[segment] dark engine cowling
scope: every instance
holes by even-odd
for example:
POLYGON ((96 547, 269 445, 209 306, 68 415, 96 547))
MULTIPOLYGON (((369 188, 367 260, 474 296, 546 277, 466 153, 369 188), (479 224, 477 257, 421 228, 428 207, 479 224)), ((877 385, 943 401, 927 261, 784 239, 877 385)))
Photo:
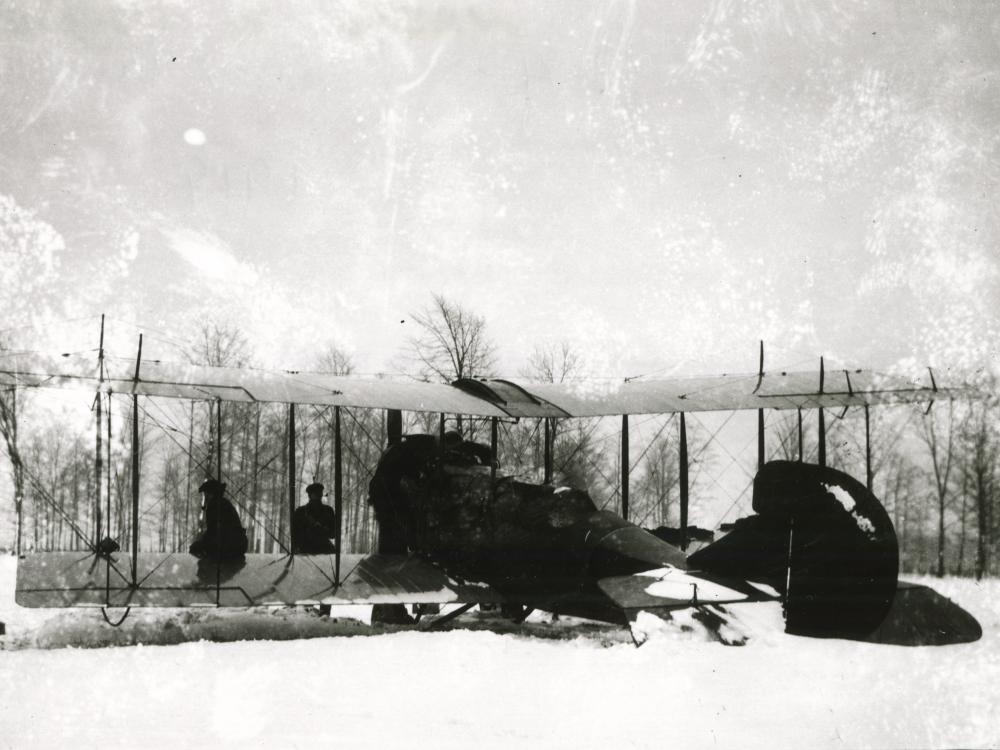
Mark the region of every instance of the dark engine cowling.
POLYGON ((898 572, 898 545, 890 518, 875 496, 851 476, 830 468, 797 462, 777 461, 766 464, 754 479, 753 508, 757 515, 740 520, 727 536, 689 556, 689 567, 715 574, 765 582, 783 594, 787 633, 813 636, 863 638, 877 629, 886 617, 895 596, 898 572))

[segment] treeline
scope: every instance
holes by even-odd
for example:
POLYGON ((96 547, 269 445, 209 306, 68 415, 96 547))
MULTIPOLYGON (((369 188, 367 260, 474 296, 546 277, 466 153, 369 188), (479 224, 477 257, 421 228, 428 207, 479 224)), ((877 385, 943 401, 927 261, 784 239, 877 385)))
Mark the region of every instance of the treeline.
MULTIPOLYGON (((141 397, 138 402, 140 464, 139 547, 147 551, 185 551, 200 523, 198 486, 207 477, 220 477, 240 512, 255 553, 288 550, 290 505, 303 503, 307 484, 322 481, 332 504, 334 480, 334 408, 303 405, 294 406, 294 444, 290 439, 293 408, 283 404, 196 402, 141 397)), ((902 569, 912 574, 997 575, 998 459, 1000 455, 1000 411, 994 398, 872 408, 867 416, 873 489, 893 518, 900 544, 902 569)), ((96 436, 55 425, 16 433, 18 407, 5 392, 0 425, 20 476, 22 505, 21 540, 25 550, 82 549, 109 534, 126 550, 131 544, 132 400, 117 396, 103 400, 104 414, 111 408, 113 431, 102 436, 101 469, 96 468, 96 436)), ((420 333, 410 341, 401 366, 420 378, 446 381, 495 373, 496 357, 482 318, 440 296, 414 318, 420 333)), ((630 519, 648 528, 679 525, 680 466, 677 415, 632 418, 629 457, 630 519)), ((621 420, 605 418, 550 421, 555 484, 586 488, 599 506, 619 511, 622 498, 621 420)), ((691 417, 687 427, 692 524, 707 497, 724 509, 708 522, 730 521, 749 512, 756 451, 736 451, 718 436, 721 428, 691 417), (738 475, 727 491, 716 476, 728 469, 738 475)), ((369 482, 387 438, 384 411, 341 408, 344 550, 369 553, 376 548, 377 528, 367 498, 369 482)), ((533 482, 543 481, 545 423, 541 420, 500 421, 498 447, 502 473, 533 482)), ((841 413, 826 410, 826 461, 864 482, 866 474, 865 411, 856 407, 841 413)), ((768 412, 766 457, 817 461, 817 413, 768 412)), ((230 326, 206 324, 187 354, 192 362, 216 366, 251 367, 254 355, 243 333, 230 326)), ((557 382, 586 377, 578 353, 566 344, 537 347, 521 375, 529 380, 557 382)), ((446 426, 482 443, 490 442, 490 422, 449 415, 446 426)), ((350 358, 332 347, 317 357, 315 370, 348 376, 354 369, 350 358)), ((440 416, 405 412, 404 432, 438 432, 440 416)), ((983 383, 982 393, 996 393, 993 383, 983 383)))

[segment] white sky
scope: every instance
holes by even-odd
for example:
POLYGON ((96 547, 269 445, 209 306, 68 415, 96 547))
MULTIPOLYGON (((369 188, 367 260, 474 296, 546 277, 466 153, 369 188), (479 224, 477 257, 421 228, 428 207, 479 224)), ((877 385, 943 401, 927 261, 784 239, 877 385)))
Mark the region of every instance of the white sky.
POLYGON ((0 190, 65 240, 56 280, 28 308, 15 291, 33 271, 13 245, 3 248, 26 272, 6 289, 15 321, 48 307, 54 319, 100 314, 183 341, 199 321, 215 316, 242 326, 263 364, 306 368, 329 341, 349 349, 362 372, 388 369, 407 338, 409 316, 439 291, 484 315, 500 348, 502 374, 515 374, 536 343, 569 339, 595 376, 755 369, 757 340, 763 338, 774 364, 814 363, 819 354, 882 368, 909 357, 935 364, 987 364, 995 360, 1000 297, 997 251, 998 44, 1000 11, 974 2, 927 6, 919 13, 903 2, 773 4, 750 0, 696 4, 549 2, 529 5, 467 2, 263 5, 182 3, 59 3, 10 8, 0 29, 5 87, 0 190))

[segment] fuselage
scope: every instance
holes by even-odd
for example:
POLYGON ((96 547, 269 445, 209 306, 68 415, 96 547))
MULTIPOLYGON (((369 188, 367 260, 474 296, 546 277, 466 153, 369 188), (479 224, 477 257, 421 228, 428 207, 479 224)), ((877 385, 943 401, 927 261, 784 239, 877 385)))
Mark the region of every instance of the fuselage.
POLYGON ((606 600, 594 583, 599 579, 670 566, 685 569, 685 555, 678 549, 611 512, 598 510, 586 491, 526 483, 495 474, 491 467, 440 453, 433 438, 414 436, 386 452, 372 481, 371 496, 382 526, 395 525, 389 536, 404 540, 408 551, 424 556, 445 568, 453 576, 485 582, 514 599, 540 607, 547 600, 560 599, 567 609, 572 601, 599 605, 606 600))

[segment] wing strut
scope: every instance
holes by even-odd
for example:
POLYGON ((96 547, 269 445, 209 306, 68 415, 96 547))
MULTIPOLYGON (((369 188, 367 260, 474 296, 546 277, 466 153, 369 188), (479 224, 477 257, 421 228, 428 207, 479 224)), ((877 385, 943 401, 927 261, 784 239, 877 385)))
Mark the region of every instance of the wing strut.
POLYGON ((334 580, 336 585, 339 589, 342 548, 343 485, 342 466, 342 450, 341 419, 340 406, 334 406, 334 489, 336 524, 336 533, 335 542, 336 546, 334 580))
POLYGON ((866 403, 864 406, 865 424, 865 440, 866 462, 866 487, 871 493, 873 484, 873 477, 871 457, 870 422, 870 412, 869 407, 866 403))
POLYGON ((296 452, 295 443, 296 439, 295 410, 295 403, 290 403, 288 407, 287 440, 287 467, 289 514, 288 518, 289 526, 289 534, 291 554, 294 555, 296 546, 293 536, 293 518, 296 507, 296 452))
POLYGON ((498 417, 491 417, 490 450, 491 458, 490 469, 491 481, 490 485, 491 491, 491 503, 495 503, 496 497, 496 483, 498 447, 498 417))
POLYGON ((803 463, 803 419, 801 406, 797 410, 798 436, 798 462, 803 463))
POLYGON ((756 394, 759 390, 762 384, 762 380, 764 375, 764 343, 762 339, 760 342, 759 359, 759 368, 757 382, 755 387, 752 393, 756 394))
POLYGON ((396 445, 402 441, 402 412, 397 409, 388 409, 386 412, 386 422, 387 446, 396 445))
POLYGON ((628 520, 629 510, 629 465, 630 461, 629 446, 629 419, 627 414, 623 414, 621 425, 621 515, 624 520, 628 520))
MULTIPOLYGON (((132 534, 131 544, 132 580, 133 587, 137 586, 137 564, 139 529, 139 473, 140 469, 139 448, 139 422, 138 395, 133 389, 132 418, 132 454, 131 458, 132 468, 131 484, 132 514, 131 524, 132 534)), ((140 332, 136 366, 132 383, 138 383, 142 349, 142 335, 140 332)))
POLYGON ((92 548, 96 549, 99 543, 102 526, 102 512, 101 503, 103 464, 102 437, 103 419, 101 392, 104 380, 104 368, 103 364, 104 356, 103 342, 104 338, 104 314, 101 318, 100 339, 98 353, 99 377, 95 406, 96 410, 95 427, 96 431, 95 464, 95 494, 96 498, 95 513, 95 524, 92 548))
POLYGON ((215 402, 216 406, 215 414, 216 430, 215 440, 216 458, 217 470, 216 468, 217 479, 222 482, 222 450, 221 446, 222 438, 222 417, 221 413, 222 407, 222 399, 217 397, 215 402))
MULTIPOLYGON (((826 438, 824 408, 821 405, 818 409, 818 462, 820 466, 826 467, 826 438)), ((824 388, 824 359, 821 355, 820 362, 820 370, 819 393, 822 396, 824 388)))
MULTIPOLYGON (((758 410, 758 471, 762 468, 765 462, 765 432, 764 411, 762 408, 758 410)), ((760 345, 759 370, 757 384, 752 393, 756 394, 762 383, 764 372, 764 344, 762 339, 760 345)))
POLYGON ((758 471, 762 468, 765 462, 765 428, 764 409, 758 409, 758 471))
POLYGON ((680 515, 681 549, 686 550, 688 543, 688 506, 689 500, 688 489, 688 452, 685 413, 680 411, 679 477, 680 489, 680 515))
POLYGON ((553 465, 552 454, 553 438, 551 426, 552 418, 543 417, 544 427, 544 458, 543 483, 547 485, 552 484, 553 465))

